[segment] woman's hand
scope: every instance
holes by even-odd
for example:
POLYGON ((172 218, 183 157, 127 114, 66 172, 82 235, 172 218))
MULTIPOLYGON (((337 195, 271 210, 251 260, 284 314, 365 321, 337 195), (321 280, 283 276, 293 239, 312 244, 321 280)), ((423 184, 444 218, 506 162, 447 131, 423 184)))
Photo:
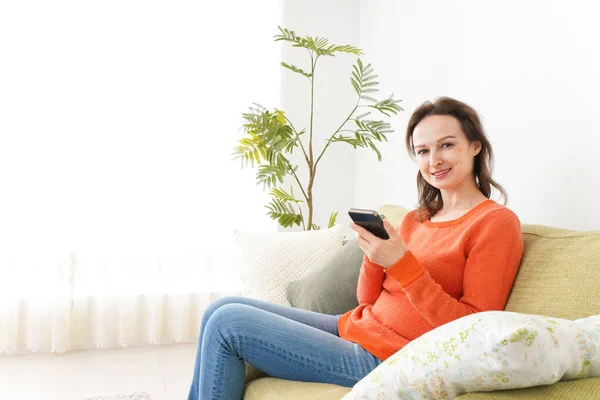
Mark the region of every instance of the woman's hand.
POLYGON ((359 247, 367 256, 369 260, 373 263, 381 266, 387 268, 395 264, 408 250, 406 245, 400 236, 388 220, 384 219, 383 224, 390 238, 388 240, 382 239, 374 235, 367 230, 353 222, 350 223, 350 227, 357 233, 357 243, 359 247))

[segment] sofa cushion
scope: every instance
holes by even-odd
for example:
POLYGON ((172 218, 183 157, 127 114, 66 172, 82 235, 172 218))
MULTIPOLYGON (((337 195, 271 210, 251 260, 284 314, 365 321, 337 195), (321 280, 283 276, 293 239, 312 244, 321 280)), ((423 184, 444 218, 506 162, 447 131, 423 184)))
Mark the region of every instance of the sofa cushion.
POLYGON ((580 380, 564 382, 559 382, 552 385, 512 390, 507 390, 492 392, 483 392, 469 393, 456 398, 460 400, 535 400, 568 399, 598 399, 600 391, 600 378, 589 378, 580 380))
POLYGON ((524 313, 543 315, 573 320, 600 313, 600 296, 597 295, 600 282, 600 231, 588 232, 577 232, 544 226, 523 224, 522 227, 525 249, 520 268, 507 303, 505 310, 524 313))
POLYGON ((356 291, 361 266, 363 259, 363 251, 358 247, 355 237, 344 245, 342 249, 329 260, 303 278, 292 282, 286 289, 287 297, 293 307, 299 308, 332 315, 342 314, 358 306, 356 291))
MULTIPOLYGON (((341 250, 329 260, 311 272, 305 277, 291 283, 286 290, 287 297, 292 306, 322 313, 334 315, 342 314, 358 306, 357 295, 357 284, 363 259, 363 253, 356 243, 356 237, 346 243, 341 250)), ((399 225, 407 210, 399 206, 385 205, 379 208, 378 212, 384 215, 395 228, 399 225)))
POLYGON ((318 266, 326 262, 342 248, 343 235, 341 226, 337 225, 329 229, 295 232, 248 232, 236 230, 234 234, 237 246, 236 251, 236 262, 240 277, 244 284, 244 296, 278 304, 289 305, 285 291, 288 284, 307 275, 318 266))
MULTIPOLYGON (((529 388, 507 390, 491 392, 478 392, 468 393, 457 397, 458 400, 540 400, 563 399, 594 399, 600 391, 600 378, 589 378, 572 381, 558 382, 552 385, 529 388)), ((272 378, 261 378, 246 386, 243 400, 288 400, 305 399, 328 400, 340 400, 352 389, 343 387, 319 383, 312 383, 308 384, 304 382, 290 381, 272 378)))
POLYGON ((255 380, 246 385, 243 400, 295 400, 300 399, 323 400, 340 400, 346 393, 350 392, 351 388, 328 384, 292 381, 267 377, 255 380))

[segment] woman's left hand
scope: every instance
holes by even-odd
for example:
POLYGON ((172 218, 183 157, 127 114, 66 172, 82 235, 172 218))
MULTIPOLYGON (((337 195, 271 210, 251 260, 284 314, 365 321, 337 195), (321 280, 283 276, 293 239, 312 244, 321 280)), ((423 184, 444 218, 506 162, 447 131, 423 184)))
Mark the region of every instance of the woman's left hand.
POLYGON ((406 245, 400 236, 388 220, 384 218, 383 223, 390 238, 387 240, 377 237, 367 230, 353 222, 350 223, 350 227, 357 233, 357 244, 369 259, 373 263, 381 266, 387 268, 395 264, 408 250, 406 245))

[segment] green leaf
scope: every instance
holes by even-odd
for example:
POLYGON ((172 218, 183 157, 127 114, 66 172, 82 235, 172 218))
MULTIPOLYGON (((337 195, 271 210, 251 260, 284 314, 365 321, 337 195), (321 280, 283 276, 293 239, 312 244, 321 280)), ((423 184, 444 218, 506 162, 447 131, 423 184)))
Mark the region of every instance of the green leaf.
POLYGON ((376 153, 378 161, 381 162, 382 160, 381 154, 370 138, 365 138, 365 141, 370 148, 376 153))
POLYGON ((371 114, 371 113, 369 110, 368 112, 361 114, 355 117, 356 120, 360 120, 365 117, 371 114))
POLYGON ((318 56, 333 56, 337 53, 350 53, 359 56, 363 54, 361 49, 355 47, 350 45, 337 45, 329 44, 328 39, 316 37, 314 38, 310 36, 302 37, 298 37, 295 32, 282 27, 278 27, 280 33, 274 36, 275 41, 284 41, 292 43, 292 47, 304 47, 318 56))
POLYGON ((360 96, 361 92, 359 83, 353 78, 351 78, 351 82, 358 96, 360 96))
POLYGON ((379 91, 379 89, 375 88, 364 88, 363 86, 362 93, 374 93, 379 91))
POLYGON ((396 115, 399 111, 403 111, 403 108, 399 104, 403 100, 397 100, 393 99, 393 94, 388 98, 380 101, 373 105, 369 105, 369 107, 376 109, 383 114, 389 117, 392 114, 396 115))
POLYGON ((303 200, 297 199, 293 196, 293 190, 291 190, 291 194, 289 194, 282 189, 278 188, 273 188, 270 193, 272 196, 284 202, 293 202, 297 204, 300 203, 304 202, 303 200))
POLYGON ((287 174, 288 170, 287 168, 281 168, 277 166, 271 165, 265 164, 267 165, 261 165, 258 167, 258 171, 256 175, 257 182, 258 184, 263 183, 263 189, 270 188, 275 186, 279 183, 283 183, 283 177, 287 174))
POLYGON ((375 98, 368 96, 361 96, 361 100, 365 100, 374 102, 378 102, 377 101, 375 98))
POLYGON ((313 223, 311 226, 311 229, 314 230, 320 230, 320 226, 317 225, 313 223))
POLYGON ((332 228, 335 225, 338 214, 338 212, 334 212, 333 214, 332 212, 329 219, 328 228, 332 228))
POLYGON ((265 207, 270 210, 267 214, 274 220, 276 219, 281 226, 286 227, 290 227, 294 225, 298 225, 299 226, 302 222, 302 216, 294 212, 291 206, 282 201, 278 199, 274 199, 265 207))
POLYGON ((296 36, 294 31, 291 31, 282 27, 278 26, 278 28, 280 32, 280 34, 274 36, 276 42, 277 41, 287 41, 295 43, 297 43, 301 41, 301 39, 296 36))
POLYGON ((281 65, 286 68, 296 73, 298 73, 310 79, 312 78, 312 73, 308 73, 301 69, 292 65, 288 64, 284 62, 281 62, 281 65))
POLYGON ((369 81, 371 82, 367 82, 363 84, 363 87, 367 87, 380 85, 379 84, 379 82, 375 81, 369 81))

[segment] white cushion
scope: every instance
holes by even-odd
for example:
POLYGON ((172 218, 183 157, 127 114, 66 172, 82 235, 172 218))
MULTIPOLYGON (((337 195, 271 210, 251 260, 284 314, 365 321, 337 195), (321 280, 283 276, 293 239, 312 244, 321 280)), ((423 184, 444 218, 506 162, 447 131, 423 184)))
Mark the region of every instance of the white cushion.
POLYGON ((502 311, 492 311, 469 315, 432 330, 413 341, 388 359, 355 385, 343 399, 427 399, 452 398, 468 392, 501 390, 551 384, 558 381, 600 376, 600 315, 575 321, 502 311))
POLYGON ((329 260, 342 247, 343 237, 341 224, 328 229, 297 232, 247 232, 238 230, 233 233, 236 243, 236 256, 240 277, 244 284, 244 296, 279 304, 291 306, 286 296, 286 288, 290 283, 303 277, 329 260))

